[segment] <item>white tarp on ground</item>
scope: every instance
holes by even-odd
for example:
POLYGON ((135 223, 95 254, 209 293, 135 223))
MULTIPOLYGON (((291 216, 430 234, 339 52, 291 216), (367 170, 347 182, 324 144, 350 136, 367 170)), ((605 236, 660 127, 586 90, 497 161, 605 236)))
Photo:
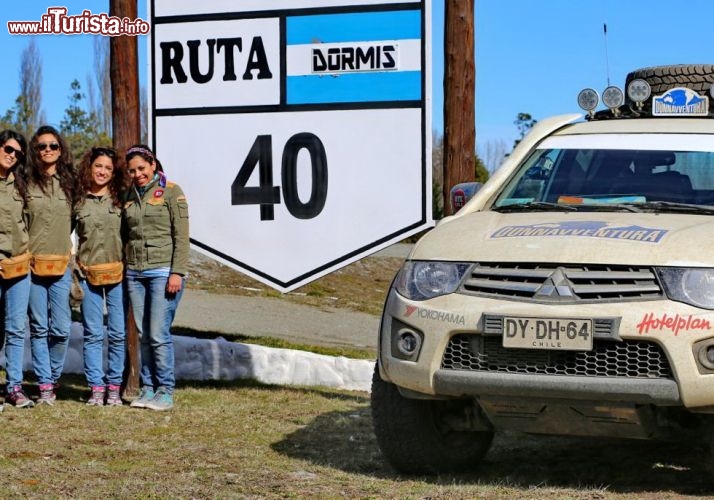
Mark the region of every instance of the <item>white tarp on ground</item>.
MULTIPOLYGON (((230 342, 222 338, 213 340, 174 336, 176 377, 180 380, 231 380, 249 378, 266 384, 320 386, 351 390, 370 391, 374 361, 327 356, 301 351, 230 342)), ((70 341, 64 369, 64 373, 83 374, 82 341, 83 327, 75 321, 72 325, 70 341)), ((24 370, 32 373, 29 333, 25 345, 24 370)), ((0 353, 0 362, 4 368, 4 348, 0 353)))

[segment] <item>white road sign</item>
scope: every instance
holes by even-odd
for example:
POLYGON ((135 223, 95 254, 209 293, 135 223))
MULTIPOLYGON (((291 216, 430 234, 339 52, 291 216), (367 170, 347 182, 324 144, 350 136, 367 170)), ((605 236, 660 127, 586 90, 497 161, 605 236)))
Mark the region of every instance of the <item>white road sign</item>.
POLYGON ((281 291, 289 291, 433 225, 431 217, 430 1, 362 0, 201 0, 152 0, 151 5, 151 138, 169 179, 183 186, 191 209, 190 234, 194 248, 281 291))

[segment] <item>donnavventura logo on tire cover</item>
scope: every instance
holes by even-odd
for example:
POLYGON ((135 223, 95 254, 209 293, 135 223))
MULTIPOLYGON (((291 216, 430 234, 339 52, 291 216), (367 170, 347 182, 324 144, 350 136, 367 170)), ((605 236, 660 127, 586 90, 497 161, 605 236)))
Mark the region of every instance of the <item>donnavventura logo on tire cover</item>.
POLYGON ((655 96, 653 100, 652 115, 657 116, 707 116, 709 111, 708 97, 700 95, 690 89, 682 87, 669 90, 661 96, 655 96))
POLYGON ((545 223, 526 225, 517 225, 505 226, 498 229, 490 236, 491 239, 517 237, 586 237, 625 240, 653 243, 658 243, 668 231, 661 228, 651 228, 633 225, 623 226, 600 221, 574 221, 572 222, 545 223))

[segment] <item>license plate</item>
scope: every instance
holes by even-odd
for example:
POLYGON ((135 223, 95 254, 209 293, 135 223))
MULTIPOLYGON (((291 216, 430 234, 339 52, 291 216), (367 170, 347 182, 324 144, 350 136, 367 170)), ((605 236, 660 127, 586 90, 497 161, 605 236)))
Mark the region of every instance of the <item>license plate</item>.
POLYGON ((504 317, 503 328, 503 346, 507 348, 517 348, 559 350, 591 350, 593 345, 592 334, 592 320, 587 319, 563 318, 515 317, 504 317))

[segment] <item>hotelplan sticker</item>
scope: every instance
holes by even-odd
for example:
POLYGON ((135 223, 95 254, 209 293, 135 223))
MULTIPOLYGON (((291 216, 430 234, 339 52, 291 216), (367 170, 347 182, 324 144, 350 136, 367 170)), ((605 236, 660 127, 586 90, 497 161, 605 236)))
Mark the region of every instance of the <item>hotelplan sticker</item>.
POLYGON ((661 228, 653 228, 631 225, 625 226, 612 224, 602 221, 574 221, 576 222, 548 223, 525 225, 504 226, 498 229, 490 236, 491 239, 521 237, 586 237, 625 240, 649 243, 658 243, 668 231, 661 228))

